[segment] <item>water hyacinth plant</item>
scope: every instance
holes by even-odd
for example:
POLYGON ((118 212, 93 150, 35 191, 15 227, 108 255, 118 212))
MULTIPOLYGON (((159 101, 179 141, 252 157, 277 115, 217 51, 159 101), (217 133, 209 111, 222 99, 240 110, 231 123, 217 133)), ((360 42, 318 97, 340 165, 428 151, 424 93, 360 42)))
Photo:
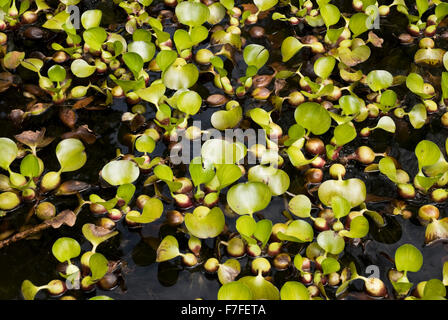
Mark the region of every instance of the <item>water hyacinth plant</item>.
POLYGON ((0 299, 141 299, 302 300, 383 299, 434 300, 446 299, 448 268, 443 248, 448 240, 447 200, 448 196, 448 4, 442 1, 300 0, 162 0, 89 1, 79 0, 0 0, 0 240, 1 270, 9 270, 24 256, 29 256, 18 274, 2 271, 1 285, 12 289, 0 291, 0 299), (37 278, 33 266, 42 266, 37 278))

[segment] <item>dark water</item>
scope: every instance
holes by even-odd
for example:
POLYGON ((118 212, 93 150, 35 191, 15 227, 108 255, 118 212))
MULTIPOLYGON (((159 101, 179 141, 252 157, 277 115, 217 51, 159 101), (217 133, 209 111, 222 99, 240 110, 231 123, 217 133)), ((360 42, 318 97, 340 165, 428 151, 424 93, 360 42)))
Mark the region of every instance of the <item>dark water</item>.
MULTIPOLYGON (((119 287, 112 291, 100 290, 87 294, 76 291, 68 293, 80 298, 104 294, 117 299, 191 299, 195 298, 216 299, 220 285, 216 277, 205 274, 200 266, 192 269, 183 267, 178 259, 158 264, 155 260, 155 251, 161 238, 168 234, 174 234, 176 230, 164 225, 165 212, 161 219, 138 230, 131 230, 122 222, 117 223, 119 234, 98 248, 108 259, 122 261, 122 274, 119 287)), ((415 283, 432 278, 441 278, 443 262, 448 260, 448 244, 438 243, 428 247, 423 245, 425 228, 414 220, 404 220, 400 217, 392 216, 388 201, 380 203, 370 203, 369 208, 385 214, 388 225, 380 230, 371 223, 371 230, 362 245, 347 244, 342 261, 355 261, 361 275, 370 264, 379 266, 382 278, 387 284, 386 273, 394 265, 386 256, 393 257, 396 249, 404 243, 412 243, 423 252, 424 264, 420 272, 408 274, 410 281, 415 283)), ((72 236, 81 243, 83 250, 90 250, 90 244, 81 236, 80 227, 87 222, 96 222, 86 206, 80 214, 76 226, 44 231, 40 239, 20 241, 0 250, 0 299, 21 299, 20 286, 23 280, 28 279, 39 286, 59 277, 56 270, 57 262, 51 253, 52 243, 61 236, 72 236)), ((78 110, 78 124, 86 124, 99 136, 95 144, 86 146, 88 161, 81 170, 63 175, 63 180, 74 179, 88 182, 95 186, 98 182, 98 172, 109 161, 114 158, 116 148, 120 148, 124 154, 129 150, 122 143, 122 136, 130 130, 120 122, 121 114, 128 110, 124 101, 117 100, 110 109, 99 111, 78 110)), ((417 163, 413 151, 417 143, 423 138, 436 142, 443 151, 448 132, 440 126, 439 114, 434 114, 430 124, 419 130, 412 129, 407 121, 396 119, 397 132, 394 136, 378 130, 369 139, 368 143, 377 153, 386 151, 398 160, 411 177, 417 172, 417 163)), ((381 29, 376 33, 385 39, 386 48, 373 48, 371 58, 360 66, 365 74, 373 69, 386 69, 395 75, 409 73, 416 46, 404 47, 399 45, 397 37, 406 22, 401 15, 392 12, 391 18, 381 20, 381 29)), ((250 43, 259 43, 270 49, 270 62, 280 59, 278 39, 282 39, 292 32, 301 35, 309 34, 310 29, 299 25, 293 28, 281 22, 268 25, 262 20, 260 24, 266 28, 268 36, 264 39, 250 40, 246 28, 242 31, 250 43)), ((369 193, 379 196, 397 198, 396 188, 388 179, 377 173, 364 174, 363 167, 351 162, 347 169, 347 178, 360 177, 365 181, 369 193)), ((0 136, 11 138, 22 130, 13 126, 7 116, 10 110, 23 107, 27 101, 13 88, 0 95, 0 136)), ((53 107, 43 115, 26 120, 23 130, 36 130, 46 126, 48 135, 56 137, 67 131, 59 119, 57 107, 53 107)), ((282 214, 287 201, 281 197, 275 197, 269 206, 261 214, 275 223, 286 221, 282 214)), ((30 207, 25 205, 12 214, 0 219, 0 227, 7 225, 21 225, 30 207)), ((54 153, 58 139, 39 153, 48 170, 59 169, 54 153)), ((206 75, 201 77, 195 88, 204 98, 219 91, 212 85, 211 78, 206 75)), ((303 63, 305 72, 312 66, 311 55, 306 48, 287 64, 292 67, 303 63)), ((291 179, 291 192, 298 192, 303 184, 303 172, 286 167, 291 179)), ((292 115, 293 109, 285 103, 279 122, 285 133, 294 120, 292 115)), ((77 203, 76 197, 60 197, 53 199, 58 209, 75 208, 77 203)), ((271 108, 269 103, 247 98, 239 101, 246 110, 256 107, 271 108)), ((201 120, 203 129, 210 127, 210 116, 216 108, 207 108, 196 117, 201 120)), ((231 64, 226 63, 234 80, 244 74, 244 62, 232 69, 231 64)), ((153 188, 141 188, 145 178, 142 174, 137 184, 137 194, 144 193, 153 196, 153 188)), ((289 272, 274 272, 273 276, 275 283, 280 284, 289 276, 289 272)), ((213 241, 204 241, 204 258, 212 254, 214 245, 213 241)), ((343 150, 347 154, 366 141, 356 140, 343 150)), ((156 150, 151 156, 166 155, 166 148, 160 141, 156 150)), ((411 209, 415 212, 419 205, 429 201, 423 196, 418 196, 411 209)), ((243 274, 249 274, 249 258, 241 258, 243 274)), ((182 251, 186 249, 186 238, 176 233, 182 251)), ((104 190, 94 187, 91 191, 110 196, 113 190, 104 190)), ((290 244, 289 252, 303 252, 303 247, 290 244)), ((446 204, 440 205, 441 217, 447 216, 446 204)), ((147 119, 154 116, 153 107, 148 107, 147 119)), ((273 73, 266 65, 259 74, 273 73)), ((297 87, 297 82, 288 80, 288 88, 297 87)), ((371 126, 377 120, 363 122, 361 126, 371 126)), ((227 217, 229 225, 234 226, 235 217, 227 217)), ((406 105, 412 106, 412 97, 406 97, 406 105)), ((42 291, 37 299, 49 298, 42 291)), ((446 43, 437 43, 436 46, 447 49, 446 43)), ((399 93, 404 91, 402 86, 394 88, 399 93)), ((351 1, 340 1, 341 8, 351 1)), ((95 7, 96 2, 90 2, 89 7, 95 7)), ((166 211, 173 207, 165 203, 166 211)), ((436 74, 441 70, 430 70, 436 74)))

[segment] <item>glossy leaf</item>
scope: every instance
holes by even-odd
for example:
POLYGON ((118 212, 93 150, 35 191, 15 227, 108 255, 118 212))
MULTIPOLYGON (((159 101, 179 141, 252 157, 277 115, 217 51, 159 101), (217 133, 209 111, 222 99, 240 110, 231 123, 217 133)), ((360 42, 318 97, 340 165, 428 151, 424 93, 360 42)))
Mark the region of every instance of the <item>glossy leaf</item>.
POLYGON ((87 159, 87 156, 84 150, 85 149, 83 144, 79 139, 72 138, 62 140, 57 146, 56 149, 56 155, 58 159, 59 163, 61 167, 61 172, 66 172, 75 171, 81 168, 85 163, 87 159))
POLYGON ((74 258, 79 256, 81 252, 81 248, 78 242, 71 238, 63 237, 56 240, 52 247, 52 252, 56 259, 60 262, 65 262, 69 261, 74 258))
POLYGON ((139 177, 140 171, 136 163, 129 160, 114 160, 105 165, 101 171, 101 175, 104 180, 110 184, 115 186, 134 182, 139 177))

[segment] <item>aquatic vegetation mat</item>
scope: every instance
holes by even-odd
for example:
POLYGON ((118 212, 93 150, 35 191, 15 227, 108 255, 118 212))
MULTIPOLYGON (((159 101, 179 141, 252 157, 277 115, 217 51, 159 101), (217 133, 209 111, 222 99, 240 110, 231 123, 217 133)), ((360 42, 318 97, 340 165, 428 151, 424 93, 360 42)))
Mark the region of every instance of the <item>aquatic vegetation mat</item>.
POLYGON ((448 157, 448 3, 438 0, 248 0, 183 0, 90 1, 72 0, 0 0, 0 299, 217 299, 224 300, 445 299, 448 282, 448 157))

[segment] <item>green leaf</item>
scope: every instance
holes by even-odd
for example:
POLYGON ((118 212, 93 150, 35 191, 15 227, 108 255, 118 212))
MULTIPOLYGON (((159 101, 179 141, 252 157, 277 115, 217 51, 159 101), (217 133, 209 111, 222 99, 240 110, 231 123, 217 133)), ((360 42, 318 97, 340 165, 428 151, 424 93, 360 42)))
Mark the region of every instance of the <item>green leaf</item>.
POLYGON ((69 13, 65 11, 61 11, 50 19, 45 22, 42 26, 44 28, 56 30, 63 30, 63 25, 67 23, 68 20, 69 22, 70 15, 69 13))
POLYGON ((368 17, 369 16, 364 13, 356 13, 350 17, 349 23, 349 27, 350 29, 353 33, 353 38, 355 38, 359 35, 367 31, 368 30, 367 21, 368 17))
POLYGON ((420 251, 414 246, 410 244, 404 244, 397 249, 395 253, 395 264, 398 271, 406 271, 415 272, 419 271, 423 263, 423 257, 420 251))
POLYGON ((223 164, 218 166, 216 173, 216 175, 219 181, 220 185, 219 189, 222 189, 228 186, 238 180, 242 175, 241 169, 236 165, 234 164, 223 164))
POLYGON ((40 70, 43 66, 43 61, 37 58, 27 58, 29 59, 24 59, 21 63, 22 66, 36 73, 40 71, 40 70))
POLYGON ((254 4, 256 5, 260 12, 261 11, 266 11, 270 9, 275 6, 278 2, 278 0, 254 0, 254 4))
POLYGON ((345 115, 352 115, 357 114, 360 112, 361 108, 365 106, 365 104, 363 100, 357 97, 350 95, 344 95, 346 96, 342 96, 339 100, 339 104, 343 111, 345 115))
POLYGON ((250 44, 245 47, 243 53, 243 57, 248 66, 254 66, 258 69, 259 69, 265 65, 269 58, 269 51, 264 47, 260 45, 256 44, 250 44))
POLYGON ((369 223, 367 219, 363 216, 362 215, 354 218, 350 223, 350 231, 348 231, 344 230, 340 231, 340 236, 341 235, 352 238, 361 238, 365 237, 368 233, 369 229, 369 223))
POLYGON ((387 176, 389 179, 395 183, 398 183, 397 176, 397 172, 394 161, 389 157, 385 157, 380 160, 379 164, 379 168, 380 172, 387 176))
POLYGON ((328 274, 336 272, 340 270, 340 266, 339 262, 335 259, 330 257, 328 257, 321 264, 323 272, 323 275, 328 275, 328 274))
POLYGON ((306 129, 310 130, 313 134, 318 135, 324 134, 330 128, 331 124, 331 118, 326 109, 319 104, 314 102, 306 102, 299 105, 296 109, 294 115, 296 122, 306 129))
POLYGON ((252 293, 254 300, 280 300, 280 295, 279 290, 270 282, 266 280, 260 275, 258 276, 246 276, 237 281, 244 284, 249 287, 252 293))
POLYGON ((327 79, 331 74, 334 68, 336 61, 335 57, 329 56, 325 56, 327 57, 322 57, 316 60, 314 64, 314 71, 319 77, 323 79, 327 79))
POLYGON ((186 61, 182 59, 178 59, 173 63, 163 72, 162 76, 162 80, 166 87, 175 90, 183 89, 187 89, 194 85, 198 79, 199 75, 199 71, 195 65, 190 63, 186 63, 186 61))
POLYGON ((95 251, 96 247, 97 247, 103 242, 118 234, 118 231, 111 231, 111 230, 96 226, 95 225, 90 223, 87 223, 83 225, 82 229, 82 233, 85 238, 91 243, 93 247, 92 251, 95 251))
POLYGON ((310 300, 310 294, 308 289, 302 283, 295 281, 287 281, 282 287, 280 291, 280 294, 281 300, 310 300))
POLYGON ((98 253, 94 253, 89 259, 89 267, 92 273, 91 277, 93 281, 97 281, 104 277, 108 270, 108 261, 102 254, 98 253))
POLYGON ((374 91, 378 91, 386 89, 392 85, 393 81, 393 77, 388 71, 382 70, 374 70, 368 73, 367 78, 366 78, 368 86, 374 91))
POLYGON ((3 150, 0 154, 0 167, 4 169, 4 170, 8 170, 8 169, 10 165, 15 159, 18 155, 18 149, 16 144, 11 139, 7 138, 0 138, 0 150, 3 150))
MULTIPOLYGON (((137 54, 142 58, 143 62, 148 62, 154 57, 156 49, 155 45, 153 43, 145 41, 133 41, 135 42, 131 42, 128 46, 128 52, 136 53, 137 54)), ((128 67, 130 66, 126 63, 128 67)))
POLYGON ((234 0, 220 0, 219 2, 228 10, 232 10, 235 5, 234 0))
POLYGON ((439 147, 434 143, 428 140, 421 140, 417 145, 415 149, 415 154, 418 160, 419 165, 419 169, 424 168, 422 167, 430 166, 434 164, 439 160, 441 153, 439 147))
POLYGON ((131 200, 135 192, 136 188, 133 184, 123 184, 118 187, 116 197, 125 201, 125 205, 127 205, 131 200))
POLYGON ((325 4, 320 6, 319 5, 320 12, 327 28, 335 24, 339 21, 340 17, 340 12, 338 8, 334 5, 330 4, 325 4))
POLYGON ((161 262, 170 260, 180 255, 178 242, 176 238, 170 235, 167 235, 162 241, 159 246, 157 250, 157 255, 156 262, 161 262))
POLYGON ((257 227, 257 223, 252 217, 247 215, 242 215, 244 216, 239 217, 236 222, 236 228, 237 230, 249 244, 251 243, 254 244, 257 242, 252 238, 251 238, 254 233, 255 232, 257 227))
POLYGON ((92 28, 97 27, 100 25, 102 16, 102 11, 100 10, 86 10, 81 16, 81 22, 85 30, 92 28))
POLYGON ((365 201, 366 197, 366 187, 363 181, 357 178, 353 178, 345 180, 327 180, 320 185, 318 191, 318 195, 321 202, 327 206, 331 206, 333 197, 338 195, 346 199, 351 203, 351 207, 353 208, 359 205, 365 201))
POLYGON ((426 99, 430 98, 433 96, 428 94, 424 93, 424 84, 425 84, 423 79, 419 74, 415 73, 411 73, 407 76, 406 81, 406 86, 414 93, 420 96, 421 98, 426 99))
POLYGON ((222 211, 219 207, 215 207, 211 209, 204 206, 196 207, 192 214, 190 213, 185 214, 185 225, 190 233, 198 238, 202 239, 211 238, 215 238, 223 231, 225 223, 225 219, 224 215, 222 211))
POLYGON ((171 181, 174 179, 174 175, 170 167, 166 165, 162 164, 157 166, 156 166, 153 171, 156 176, 160 179, 164 180, 171 181))
POLYGON ((155 141, 148 135, 144 134, 143 135, 136 139, 135 145, 136 149, 140 152, 151 153, 155 148, 156 144, 155 141))
POLYGON ((253 296, 251 291, 248 286, 247 286, 243 283, 238 281, 234 281, 225 284, 219 289, 217 299, 220 300, 252 300, 253 296))
POLYGON ((83 36, 83 38, 87 45, 94 50, 98 50, 97 51, 101 50, 101 47, 103 43, 107 40, 107 34, 105 30, 103 28, 99 27, 95 27, 84 31, 83 36))
POLYGON ((286 192, 290 185, 290 179, 287 173, 284 171, 271 166, 256 165, 250 168, 248 172, 248 180, 261 182, 267 184, 271 191, 272 195, 277 196, 282 194, 286 192))
POLYGON ((409 113, 409 119, 412 125, 415 129, 419 129, 423 127, 426 122, 427 116, 427 114, 426 107, 422 104, 421 103, 414 106, 409 113))
POLYGON ((38 177, 40 173, 40 167, 39 162, 37 157, 32 154, 27 154, 29 155, 25 156, 21 162, 20 167, 20 173, 24 176, 26 176, 30 178, 38 177))
POLYGON ((32 282, 28 280, 24 280, 21 286, 21 291, 23 296, 25 300, 34 300, 34 299, 36 295, 41 289, 33 284, 32 282))
POLYGON ((301 218, 306 218, 310 217, 311 207, 312 206, 311 202, 307 196, 301 194, 294 196, 289 202, 288 207, 291 212, 295 215, 301 218))
POLYGON ((397 94, 392 90, 387 90, 383 92, 382 93, 380 99, 380 103, 383 105, 390 107, 391 107, 395 106, 397 99, 397 94))
POLYGON ((164 84, 160 83, 155 83, 153 82, 150 87, 141 89, 136 92, 140 98, 153 104, 157 106, 158 105, 160 100, 164 95, 166 88, 164 84))
POLYGON ((71 71, 76 77, 81 78, 86 78, 92 75, 96 70, 96 66, 92 66, 88 64, 85 60, 81 59, 77 59, 72 62, 71 67, 71 71))
POLYGON ((350 123, 346 123, 339 125, 335 128, 334 132, 334 136, 336 141, 337 146, 342 146, 350 142, 355 139, 357 135, 355 127, 350 123))
POLYGON ((416 0, 416 3, 419 14, 419 17, 421 17, 425 11, 426 12, 428 10, 429 6, 428 0, 416 0))
POLYGON ((202 3, 198 2, 183 1, 176 6, 175 12, 178 19, 181 24, 187 25, 191 27, 195 26, 199 26, 206 22, 209 17, 210 13, 208 7, 202 3))
POLYGON ((278 232, 277 236, 280 240, 296 242, 300 243, 305 242, 312 242, 314 235, 313 229, 311 225, 305 221, 301 220, 293 220, 288 226, 285 232, 278 232))
POLYGON ((58 65, 54 65, 48 69, 48 76, 52 82, 62 82, 66 77, 66 71, 62 66, 58 65))
POLYGON ((268 219, 263 219, 258 222, 256 226, 256 229, 253 235, 258 240, 262 242, 262 248, 265 247, 267 243, 270 238, 272 231, 272 221, 268 219))
POLYGON ((349 201, 342 197, 338 195, 334 195, 331 201, 332 208, 334 213, 334 218, 339 219, 348 215, 351 209, 351 205, 349 201))
POLYGON ((61 167, 61 172, 68 172, 75 171, 81 168, 85 164, 87 157, 84 146, 80 140, 72 138, 62 140, 57 146, 56 149, 56 155, 58 159, 59 163, 61 167))
POLYGON ((337 255, 343 251, 345 246, 345 243, 343 238, 333 231, 331 230, 320 232, 317 238, 317 242, 321 248, 325 250, 327 252, 332 254, 337 255))
POLYGON ((256 212, 265 209, 269 205, 271 198, 271 192, 268 186, 262 183, 258 182, 247 182, 238 184, 230 188, 227 193, 227 201, 231 209, 237 213, 241 215, 247 214, 251 215, 256 212))
POLYGON ((114 160, 105 165, 101 171, 101 175, 104 180, 110 184, 115 186, 119 185, 128 184, 134 182, 139 177, 140 171, 136 163, 129 160, 114 160))
POLYGON ((379 128, 384 130, 388 132, 395 133, 396 128, 395 123, 391 117, 387 116, 382 116, 384 117, 381 117, 377 124, 376 128, 379 128))
POLYGON ((202 98, 197 92, 188 90, 181 93, 180 94, 177 99, 177 108, 181 111, 187 114, 192 115, 196 114, 199 111, 202 104, 202 98))
POLYGON ((290 36, 283 40, 281 47, 282 61, 285 62, 291 59, 303 46, 303 45, 299 40, 294 37, 290 36))
POLYGON ((212 180, 215 175, 215 172, 212 166, 204 168, 200 157, 197 157, 193 159, 189 165, 189 170, 191 178, 195 186, 206 183, 212 180))
POLYGON ((163 72, 164 71, 176 60, 177 56, 176 52, 172 50, 162 50, 157 54, 156 58, 156 62, 159 67, 162 71, 163 72))
POLYGON ((137 211, 130 211, 126 216, 127 219, 133 222, 137 223, 141 223, 145 224, 150 223, 158 219, 162 215, 163 211, 163 203, 159 199, 155 198, 151 198, 146 202, 141 215, 139 215, 137 211))
POLYGON ((143 59, 138 53, 132 52, 128 52, 122 55, 123 60, 127 66, 134 75, 134 76, 137 80, 139 74, 143 67, 144 63, 143 59))
POLYGON ((205 165, 207 166, 211 164, 233 164, 238 162, 246 156, 247 150, 244 144, 238 142, 232 143, 226 140, 220 139, 210 139, 205 142, 202 147, 201 152, 202 159, 205 165))
POLYGON ((56 240, 52 247, 52 252, 55 257, 58 261, 62 263, 79 256, 81 252, 81 248, 78 242, 71 238, 63 237, 56 240))
POLYGON ((441 299, 445 300, 446 293, 446 289, 443 283, 443 282, 438 279, 432 279, 427 281, 424 287, 423 295, 423 299, 426 300, 436 300, 441 299))

